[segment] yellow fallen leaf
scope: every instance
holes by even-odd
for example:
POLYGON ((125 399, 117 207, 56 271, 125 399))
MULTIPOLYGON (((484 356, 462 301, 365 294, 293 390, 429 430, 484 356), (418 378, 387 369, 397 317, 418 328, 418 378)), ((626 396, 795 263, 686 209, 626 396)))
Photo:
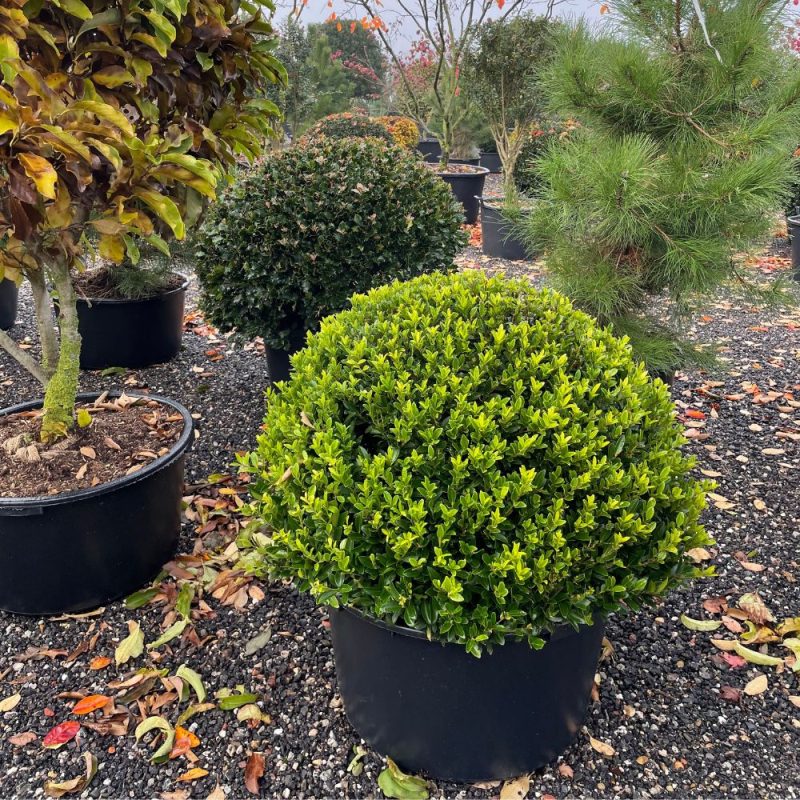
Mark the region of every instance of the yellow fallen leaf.
POLYGON ((753 505, 757 510, 762 511, 766 510, 767 507, 765 502, 760 498, 755 498, 753 501, 753 505))
POLYGON ((589 741, 592 748, 599 753, 607 757, 611 757, 615 755, 615 749, 610 745, 593 737, 589 736, 589 741))
POLYGON ((758 675, 750 681, 747 684, 744 688, 745 694, 752 696, 758 695, 764 692, 768 687, 768 678, 764 673, 758 675))
POLYGON ((797 707, 800 708, 800 696, 789 696, 788 698, 791 703, 797 707))
POLYGON ((176 781, 185 782, 191 782, 207 776, 209 773, 206 769, 196 767, 189 770, 178 777, 176 781))
POLYGON ((21 696, 18 692, 0 701, 0 713, 8 712, 14 709, 21 702, 21 696))
POLYGON ((522 800, 527 794, 530 787, 530 779, 528 775, 523 775, 504 782, 501 788, 499 796, 501 800, 522 800))
POLYGON ((712 556, 708 550, 701 547, 693 548, 687 551, 687 555, 694 561, 697 563, 712 559, 712 556))

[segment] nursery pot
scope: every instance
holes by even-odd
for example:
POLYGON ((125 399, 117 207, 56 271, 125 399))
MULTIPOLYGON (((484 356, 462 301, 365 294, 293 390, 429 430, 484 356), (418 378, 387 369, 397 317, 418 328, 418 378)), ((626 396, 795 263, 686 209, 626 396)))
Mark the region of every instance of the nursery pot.
POLYGON ((77 306, 82 343, 80 365, 83 370, 97 370, 112 367, 141 368, 169 361, 178 354, 182 342, 185 299, 188 282, 185 278, 180 286, 148 298, 140 299, 78 299, 77 306))
POLYGON ((523 242, 517 236, 512 223, 505 219, 500 207, 488 203, 482 198, 478 198, 481 209, 482 249, 483 255, 511 260, 526 260, 527 254, 523 242))
MULTIPOLYGON (((184 427, 179 439, 168 453, 134 473, 91 488, 49 496, 13 498, 0 497, 0 610, 27 615, 46 615, 87 611, 129 594, 149 582, 173 555, 179 537, 185 454, 192 440, 192 419, 187 409, 172 400, 155 395, 146 395, 182 415, 184 427)), ((40 399, 0 410, 0 416, 42 407, 40 399)), ((99 396, 95 393, 79 395, 79 400, 90 401, 99 396)))
POLYGON ((536 651, 523 642, 508 642, 475 659, 461 645, 429 641, 423 632, 377 621, 351 609, 330 609, 331 632, 339 687, 349 721, 371 747, 395 760, 402 769, 413 773, 422 772, 439 779, 463 782, 503 779, 530 772, 555 759, 570 744, 580 728, 587 709, 604 631, 603 621, 577 630, 567 626, 558 626, 543 649, 536 651))
POLYGON ((480 166, 480 157, 476 157, 472 158, 450 158, 448 163, 457 164, 462 164, 472 166, 480 166))
POLYGON ((289 335, 289 349, 279 349, 265 345, 265 352, 269 377, 271 383, 288 380, 291 375, 291 368, 290 357, 305 346, 306 330, 302 328, 293 328, 289 335))
POLYGON ((482 194, 486 176, 488 172, 486 168, 477 167, 475 172, 466 173, 446 172, 437 173, 442 179, 450 185, 453 195, 463 205, 465 222, 469 225, 476 224, 480 209, 479 198, 482 194))
POLYGON ((498 153, 494 152, 487 152, 485 153, 481 153, 480 160, 480 166, 486 167, 491 174, 498 174, 502 172, 502 163, 498 153))
POLYGON ((0 329, 5 330, 11 328, 14 324, 16 319, 17 309, 18 289, 16 284, 7 278, 0 281, 0 329))
POLYGON ((787 218, 788 231, 791 241, 792 275, 794 279, 800 281, 800 216, 791 216, 787 218))
POLYGON ((441 156, 441 146, 437 139, 423 139, 418 142, 416 149, 424 156, 424 160, 428 162, 437 162, 441 156))

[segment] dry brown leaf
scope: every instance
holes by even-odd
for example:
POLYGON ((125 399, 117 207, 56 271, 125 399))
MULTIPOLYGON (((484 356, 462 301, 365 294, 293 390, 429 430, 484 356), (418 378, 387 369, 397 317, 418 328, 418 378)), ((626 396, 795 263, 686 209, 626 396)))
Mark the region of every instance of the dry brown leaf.
POLYGON ((85 457, 91 459, 96 459, 96 451, 92 447, 88 446, 84 446, 80 448, 80 453, 85 457))
POLYGON ((589 741, 592 748, 599 753, 607 757, 611 757, 615 755, 615 749, 610 745, 593 737, 589 736, 589 741))
POLYGON ((500 800, 521 800, 526 797, 530 787, 530 779, 529 775, 523 775, 504 782, 500 790, 500 800))
POLYGON ((21 702, 21 694, 16 693, 0 701, 0 713, 4 713, 13 710, 21 702))
POLYGON ((789 696, 788 698, 790 702, 791 703, 795 706, 799 708, 800 708, 800 696, 789 696))
POLYGON ((785 455, 785 450, 781 448, 765 448, 761 451, 763 455, 776 456, 785 455))
POLYGON ((766 503, 760 498, 755 498, 753 501, 753 505, 757 510, 761 511, 765 511, 767 508, 766 503))
POLYGON ((245 768, 245 785, 250 794, 259 795, 259 780, 264 775, 265 765, 264 757, 257 753, 251 753, 247 760, 245 768))
POLYGON ((196 767, 189 770, 178 777, 176 781, 183 782, 191 782, 209 775, 208 771, 202 768, 196 767))
POLYGON ((687 555, 696 563, 713 559, 711 553, 707 549, 700 547, 694 548, 687 551, 687 555))
POLYGON ((713 492, 709 492, 707 495, 715 507, 721 510, 729 510, 735 507, 736 504, 723 496, 713 492))
POLYGON ((85 462, 79 469, 75 475, 76 480, 80 480, 85 477, 88 469, 88 463, 85 462))
POLYGON ((643 766, 649 762, 649 758, 645 755, 640 756, 636 758, 636 763, 643 766))
POLYGON ((558 767, 558 771, 561 776, 571 780, 574 776, 574 771, 572 767, 566 764, 561 763, 558 767))
POLYGON ((23 747, 38 739, 37 735, 32 730, 9 737, 8 742, 16 747, 23 747))
POLYGON ((761 673, 747 683, 744 689, 745 694, 752 696, 758 695, 764 692, 768 687, 768 679, 765 674, 761 673))
POLYGON ((212 792, 207 796, 206 800, 226 800, 226 796, 224 790, 218 783, 212 792))

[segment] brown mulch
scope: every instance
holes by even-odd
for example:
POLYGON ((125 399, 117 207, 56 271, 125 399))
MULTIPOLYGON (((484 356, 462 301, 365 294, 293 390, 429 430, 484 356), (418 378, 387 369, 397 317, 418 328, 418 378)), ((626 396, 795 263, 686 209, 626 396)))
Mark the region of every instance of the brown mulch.
POLYGON ((450 162, 446 169, 442 169, 439 163, 427 163, 424 165, 438 174, 443 175, 463 174, 470 175, 484 172, 485 168, 478 166, 474 166, 466 164, 459 164, 450 162))
POLYGON ((103 396, 93 403, 82 404, 77 407, 87 412, 92 420, 83 427, 76 426, 67 438, 50 444, 40 443, 41 411, 30 411, 0 418, 0 497, 26 498, 60 494, 90 488, 136 472, 159 457, 167 454, 178 439, 183 429, 183 417, 172 409, 151 400, 137 400, 124 396, 110 400, 103 396))
MULTIPOLYGON (((112 270, 106 267, 98 267, 76 275, 72 281, 79 296, 91 299, 129 299, 121 293, 111 279, 112 270)), ((165 277, 165 283, 157 290, 159 294, 179 288, 186 279, 175 272, 165 277)))

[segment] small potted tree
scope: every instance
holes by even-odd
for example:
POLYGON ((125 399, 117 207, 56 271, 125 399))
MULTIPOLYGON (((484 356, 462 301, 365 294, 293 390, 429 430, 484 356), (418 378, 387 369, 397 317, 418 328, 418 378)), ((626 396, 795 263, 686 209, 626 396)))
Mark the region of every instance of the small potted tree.
POLYGON ((81 345, 74 279, 97 242, 97 254, 113 262, 136 258, 140 241, 166 250, 165 235, 183 239, 187 222, 204 197, 213 197, 222 168, 257 153, 275 111, 271 103, 249 99, 264 82, 281 80, 283 70, 269 53, 274 44, 270 25, 260 18, 240 15, 237 3, 203 0, 203 4, 106 2, 32 3, 10 0, 10 12, 0 16, 0 277, 30 283, 40 342, 40 361, 0 330, 0 345, 42 384, 45 397, 0 411, 0 517, 4 542, 0 560, 0 609, 32 614, 82 611, 128 593, 154 575, 176 546, 179 527, 184 454, 193 437, 190 412, 171 399, 142 396, 77 396, 81 345), (53 325, 50 286, 58 296, 58 335, 53 325))
POLYGON ((352 308, 327 319, 294 361, 295 375, 278 391, 268 390, 265 423, 255 451, 240 458, 243 470, 252 475, 250 511, 266 532, 257 534, 261 549, 250 565, 293 582, 329 609, 339 687, 349 719, 365 741, 407 769, 462 782, 526 774, 558 756, 578 731, 589 700, 607 614, 641 607, 702 572, 686 552, 710 542, 698 521, 706 487, 691 476, 693 460, 680 453, 684 438, 666 388, 633 359, 630 348, 554 292, 472 271, 449 275, 432 274, 353 297, 352 308))
POLYGON ((412 277, 428 270, 452 270, 454 257, 464 242, 459 211, 446 187, 408 150, 373 139, 332 139, 325 137, 271 155, 223 195, 197 231, 196 266, 201 286, 201 304, 212 321, 224 331, 234 330, 247 337, 263 336, 271 381, 285 380, 289 376, 290 356, 303 346, 308 331, 317 329, 322 318, 347 306, 353 291, 363 291, 396 278, 412 277))
POLYGON ((525 249, 513 226, 530 206, 516 191, 514 176, 516 164, 534 121, 541 110, 544 102, 539 83, 539 75, 551 52, 551 30, 554 24, 546 17, 517 16, 513 18, 483 23, 465 60, 465 87, 472 100, 482 111, 488 122, 503 173, 503 196, 481 199, 482 246, 484 254, 514 260, 525 259, 525 249))

